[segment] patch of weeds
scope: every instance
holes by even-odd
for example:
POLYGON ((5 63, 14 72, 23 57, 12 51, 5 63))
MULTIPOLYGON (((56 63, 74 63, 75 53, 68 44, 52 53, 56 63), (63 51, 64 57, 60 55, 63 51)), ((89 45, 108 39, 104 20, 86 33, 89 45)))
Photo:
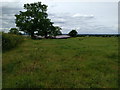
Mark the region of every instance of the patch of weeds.
POLYGON ((118 59, 118 54, 114 53, 107 55, 107 58, 114 59, 118 59))

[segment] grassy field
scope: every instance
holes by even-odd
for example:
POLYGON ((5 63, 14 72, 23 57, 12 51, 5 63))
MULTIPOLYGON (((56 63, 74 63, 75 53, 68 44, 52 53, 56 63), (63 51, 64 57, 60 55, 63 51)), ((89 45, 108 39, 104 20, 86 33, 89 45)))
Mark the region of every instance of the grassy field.
POLYGON ((118 42, 117 37, 76 37, 78 38, 60 39, 49 39, 33 40, 29 39, 24 41, 24 43, 23 43, 17 47, 7 52, 3 53, 3 88, 117 88, 118 86, 118 42))

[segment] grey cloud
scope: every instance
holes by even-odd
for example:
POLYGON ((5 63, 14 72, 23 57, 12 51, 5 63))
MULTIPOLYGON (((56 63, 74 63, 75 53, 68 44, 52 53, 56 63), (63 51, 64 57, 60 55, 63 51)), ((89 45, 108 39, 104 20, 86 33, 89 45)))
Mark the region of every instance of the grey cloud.
POLYGON ((66 13, 56 13, 58 14, 52 13, 54 14, 50 14, 50 18, 53 19, 51 20, 55 22, 53 23, 60 25, 63 30, 62 31, 63 33, 67 33, 72 29, 77 29, 80 34, 82 30, 83 31, 85 32, 86 29, 86 32, 91 32, 89 30, 91 29, 87 27, 91 26, 89 24, 89 22, 93 23, 91 22, 94 22, 94 19, 90 19, 89 21, 89 17, 88 16, 84 16, 84 18, 82 17, 72 17, 71 18, 72 14, 66 13))
MULTIPOLYGON (((48 12, 49 18, 53 21, 55 25, 59 26, 63 29, 62 32, 64 33, 68 33, 68 32, 72 30, 70 29, 77 29, 77 30, 80 34, 84 33, 82 34, 98 33, 117 33, 114 31, 116 30, 110 27, 107 27, 103 25, 100 24, 96 19, 94 15, 84 14, 83 15, 71 13, 53 13, 49 11, 48 12)), ((0 19, 2 19, 2 24, 3 28, 6 28, 15 27, 15 17, 14 15, 18 13, 22 10, 21 7, 17 6, 17 2, 16 4, 14 3, 10 3, 8 4, 3 6, 2 9, 2 16, 0 16, 0 19)), ((55 5, 51 6, 53 5, 49 6, 52 8, 56 7, 55 5)))
POLYGON ((83 14, 77 13, 73 15, 72 16, 72 17, 77 18, 94 18, 94 15, 90 14, 92 15, 83 14))
MULTIPOLYGON (((12 2, 14 3, 3 3, 3 6, 1 6, 2 10, 2 15, 0 15, 0 19, 2 20, 2 28, 8 28, 15 27, 15 16, 13 15, 20 13, 18 12, 22 10, 21 6, 20 8, 18 3, 16 3, 12 2)), ((4 30, 9 31, 7 29, 4 30)))
POLYGON ((20 13, 18 12, 22 9, 18 8, 12 8, 6 7, 2 7, 2 14, 15 14, 20 13))

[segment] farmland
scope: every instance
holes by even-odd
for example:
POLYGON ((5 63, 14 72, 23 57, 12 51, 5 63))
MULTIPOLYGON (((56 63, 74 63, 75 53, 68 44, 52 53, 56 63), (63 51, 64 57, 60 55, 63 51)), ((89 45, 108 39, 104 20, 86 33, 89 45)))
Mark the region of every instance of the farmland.
POLYGON ((20 45, 14 48, 13 49, 3 53, 2 59, 3 73, 2 71, 3 77, 3 83, 2 81, 3 88, 117 88, 118 86, 118 38, 116 37, 74 37, 76 38, 60 39, 43 39, 39 40, 25 39, 25 41, 20 45))

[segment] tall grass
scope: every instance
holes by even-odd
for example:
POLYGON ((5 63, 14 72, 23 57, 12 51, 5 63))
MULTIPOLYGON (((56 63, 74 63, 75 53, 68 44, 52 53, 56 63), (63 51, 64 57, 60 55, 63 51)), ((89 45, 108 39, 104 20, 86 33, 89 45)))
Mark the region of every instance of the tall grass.
POLYGON ((13 49, 8 52, 3 53, 3 84, 2 82, 3 88, 117 88, 118 86, 118 42, 117 37, 76 37, 78 38, 60 39, 50 39, 34 40, 28 39, 30 40, 26 40, 17 48, 13 49))
POLYGON ((13 34, 2 33, 2 48, 3 52, 4 52, 11 49, 16 47, 24 41, 22 40, 24 40, 22 36, 17 35, 13 34))

